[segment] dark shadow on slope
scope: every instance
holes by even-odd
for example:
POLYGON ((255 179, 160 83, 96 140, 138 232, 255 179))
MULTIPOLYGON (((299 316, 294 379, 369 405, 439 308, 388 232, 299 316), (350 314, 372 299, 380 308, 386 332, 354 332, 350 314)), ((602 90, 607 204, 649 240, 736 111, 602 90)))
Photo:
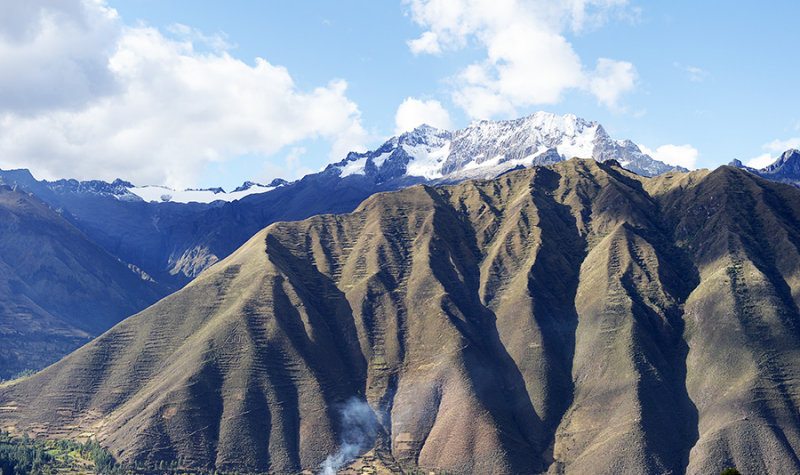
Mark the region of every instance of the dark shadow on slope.
MULTIPOLYGON (((285 277, 277 277, 273 285, 274 313, 276 319, 292 345, 319 383, 326 404, 325 413, 340 441, 346 429, 340 407, 354 396, 363 401, 366 394, 367 363, 361 349, 352 311, 344 293, 338 289, 332 279, 319 272, 313 265, 295 256, 272 235, 267 235, 267 245, 269 258, 285 277), (313 338, 308 334, 299 312, 284 289, 285 279, 301 301, 309 318, 309 325, 313 338)), ((305 450, 301 447, 300 461, 305 464, 309 463, 301 453, 305 450)))
POLYGON ((575 334, 578 322, 578 316, 575 304, 581 265, 586 256, 586 240, 579 234, 576 221, 569 206, 557 202, 551 195, 558 188, 561 176, 549 168, 539 168, 532 183, 531 198, 538 209, 542 242, 528 276, 528 292, 532 300, 533 314, 542 332, 542 343, 556 368, 547 375, 549 385, 559 391, 551 391, 550 405, 552 409, 542 416, 546 426, 548 446, 552 447, 555 442, 555 432, 563 416, 572 403, 574 394, 574 383, 572 377, 572 368, 575 350, 575 334))
POLYGON ((145 427, 132 427, 128 430, 139 431, 143 436, 135 437, 132 458, 128 462, 140 463, 153 468, 162 460, 168 462, 180 458, 185 466, 210 470, 214 468, 215 457, 224 402, 221 394, 222 376, 216 364, 211 360, 206 360, 196 372, 188 378, 186 385, 175 389, 168 397, 163 406, 148 416, 145 427), (170 414, 173 404, 181 404, 180 410, 170 414))
POLYGON ((464 363, 477 398, 486 407, 496 424, 513 473, 534 473, 544 468, 541 455, 544 449, 538 439, 543 422, 535 411, 526 390, 525 383, 521 373, 499 338, 495 314, 481 303, 479 295, 480 275, 479 264, 481 256, 473 228, 433 190, 427 189, 435 202, 434 221, 435 234, 432 239, 430 248, 431 270, 446 292, 446 296, 442 303, 442 309, 448 316, 455 327, 461 332, 468 344, 462 351, 464 363))
POLYGON ((666 326, 659 315, 648 306, 630 275, 625 273, 620 280, 627 295, 632 301, 632 313, 641 331, 637 332, 636 343, 641 345, 644 352, 648 347, 656 351, 646 351, 653 364, 657 365, 658 374, 653 374, 651 368, 645 366, 641 360, 636 359, 637 371, 640 376, 638 387, 642 418, 641 424, 648 441, 648 447, 665 462, 674 474, 685 473, 689 460, 690 451, 699 438, 697 409, 690 397, 685 383, 687 375, 686 360, 690 348, 682 336, 685 326, 680 308, 665 308, 666 326), (666 444, 671 439, 675 445, 666 444))
MULTIPOLYGON (((359 389, 359 394, 363 394, 366 378, 366 361, 361 351, 350 305, 344 294, 335 284, 332 279, 318 271, 312 264, 295 256, 272 235, 267 235, 267 253, 271 261, 283 274, 304 304, 312 321, 311 326, 313 330, 328 339, 329 347, 322 348, 319 343, 311 343, 298 315, 292 320, 283 317, 285 311, 289 310, 298 313, 277 282, 273 288, 277 295, 285 297, 283 308, 275 308, 276 316, 281 318, 283 324, 292 326, 296 329, 288 335, 294 343, 299 344, 298 351, 309 350, 323 362, 336 361, 351 387, 359 389)), ((319 342, 319 338, 314 339, 319 342)))
MULTIPOLYGON (((742 219, 736 221, 741 230, 739 236, 746 255, 762 274, 766 276, 782 306, 778 309, 778 313, 784 326, 794 337, 796 342, 800 343, 800 311, 792 295, 791 290, 777 266, 778 257, 770 245, 768 245, 770 236, 774 231, 766 227, 760 213, 756 209, 757 204, 754 197, 748 193, 739 195, 741 200, 739 211, 742 215, 742 219)), ((745 189, 744 178, 752 178, 743 174, 734 175, 734 186, 739 189, 745 189)), ((782 218, 775 209, 771 209, 777 221, 782 218)), ((769 186, 761 186, 762 190, 767 194, 769 186)), ((794 247, 798 248, 797 242, 793 242, 794 247)), ((794 235, 789 231, 788 235, 794 235)))

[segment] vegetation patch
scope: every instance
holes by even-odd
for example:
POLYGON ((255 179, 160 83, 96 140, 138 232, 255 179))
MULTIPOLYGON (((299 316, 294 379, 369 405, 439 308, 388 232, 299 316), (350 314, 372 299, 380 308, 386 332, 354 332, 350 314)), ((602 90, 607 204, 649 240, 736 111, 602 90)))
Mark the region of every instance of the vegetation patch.
POLYGON ((68 473, 103 474, 121 474, 126 473, 125 469, 115 462, 114 458, 94 440, 89 440, 83 443, 61 439, 57 440, 21 438, 11 436, 6 432, 0 432, 0 470, 3 475, 28 475, 68 473))

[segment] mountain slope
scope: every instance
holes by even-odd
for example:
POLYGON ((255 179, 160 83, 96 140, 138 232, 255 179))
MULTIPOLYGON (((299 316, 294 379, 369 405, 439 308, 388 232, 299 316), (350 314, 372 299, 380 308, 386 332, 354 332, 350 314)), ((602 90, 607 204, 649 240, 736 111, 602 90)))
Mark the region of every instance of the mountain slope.
POLYGON ((228 195, 217 190, 176 192, 156 187, 136 187, 120 179, 113 182, 65 180, 38 182, 25 170, 0 171, 0 180, 34 193, 113 255, 137 266, 156 280, 175 289, 180 288, 209 266, 233 252, 256 232, 275 221, 304 219, 319 213, 348 212, 369 196, 377 192, 400 189, 417 184, 457 183, 472 178, 492 178, 515 168, 554 163, 574 156, 601 160, 615 159, 634 172, 649 176, 680 169, 654 160, 645 154, 632 142, 612 139, 597 122, 589 122, 572 115, 561 116, 540 112, 528 117, 510 121, 481 121, 457 131, 439 130, 426 126, 390 139, 377 149, 366 153, 351 153, 343 160, 291 183, 277 179, 264 188, 249 183, 228 195), (186 203, 176 201, 192 199, 202 201, 186 203), (270 190, 244 196, 257 190, 270 190), (163 203, 167 195, 174 197, 163 203))
POLYGON ((743 473, 791 473, 799 471, 800 427, 800 320, 800 191, 730 168, 645 178, 590 160, 573 160, 511 173, 495 179, 434 188, 422 186, 373 196, 348 215, 321 215, 305 221, 273 224, 178 292, 124 322, 55 365, 24 381, 0 387, 0 428, 45 435, 94 434, 124 461, 149 463, 181 457, 187 465, 228 470, 288 472, 317 469, 351 432, 351 413, 343 409, 353 398, 369 402, 361 445, 405 465, 464 473, 716 473, 733 464, 743 473))
POLYGON ((152 282, 146 280, 92 242, 82 233, 36 198, 4 187, 0 188, 0 286, 0 377, 6 378, 24 369, 36 369, 46 366, 128 316, 153 303, 165 294, 164 290, 152 282))
POLYGON ((756 169, 746 166, 739 160, 733 160, 730 165, 747 170, 759 176, 775 181, 790 184, 800 188, 800 151, 795 149, 791 149, 786 151, 773 163, 761 169, 756 169))
POLYGON ((798 471, 798 445, 800 441, 800 420, 798 416, 800 363, 798 295, 800 210, 795 189, 765 181, 732 168, 723 167, 711 174, 714 179, 698 183, 689 193, 668 195, 666 202, 672 210, 670 221, 678 231, 678 238, 694 255, 700 280, 685 305, 686 339, 689 346, 687 388, 699 412, 699 440, 692 450, 689 470, 694 473, 712 472, 722 465, 741 467, 742 473, 793 473, 798 471), (681 207, 695 212, 683 213, 681 207))

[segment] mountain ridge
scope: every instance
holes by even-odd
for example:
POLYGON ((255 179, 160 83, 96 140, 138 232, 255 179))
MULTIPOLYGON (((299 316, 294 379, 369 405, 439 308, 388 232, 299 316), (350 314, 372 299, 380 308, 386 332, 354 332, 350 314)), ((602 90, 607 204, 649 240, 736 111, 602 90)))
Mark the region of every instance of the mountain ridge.
POLYGON ((54 362, 131 314, 145 308, 167 294, 166 290, 108 253, 37 198, 0 185, 0 247, 3 251, 0 264, 0 378, 7 378, 23 370, 38 369, 54 362))
POLYGON ((204 269, 226 256, 259 230, 275 221, 304 219, 318 213, 351 211, 372 193, 398 189, 421 183, 432 185, 454 183, 473 178, 488 178, 532 164, 550 164, 577 154, 604 160, 616 158, 624 165, 646 174, 659 173, 676 168, 653 161, 631 142, 612 140, 597 122, 589 122, 572 115, 559 116, 543 112, 512 121, 481 121, 457 131, 441 131, 426 126, 390 139, 374 151, 363 154, 352 152, 343 160, 293 182, 275 180, 265 187, 251 182, 224 196, 211 190, 182 192, 156 187, 136 187, 121 179, 112 182, 65 180, 51 182, 35 180, 27 170, 0 171, 0 180, 34 193, 108 251, 142 270, 157 281, 174 289, 182 287, 204 269), (197 202, 182 203, 200 195, 197 202), (218 197, 239 199, 226 202, 218 197))
POLYGON ((630 140, 613 140, 599 123, 587 121, 571 114, 560 116, 545 112, 538 112, 532 115, 514 120, 473 122, 466 128, 453 131, 439 130, 426 124, 388 140, 374 151, 363 153, 352 152, 342 161, 328 165, 324 172, 337 173, 344 177, 359 174, 373 176, 380 181, 415 177, 426 180, 431 184, 453 183, 472 178, 492 178, 515 167, 550 164, 570 158, 594 158, 599 161, 614 159, 633 172, 645 176, 652 176, 672 171, 689 171, 684 168, 664 164, 643 153, 639 147, 630 140))
POLYGON ((797 342, 800 259, 800 191, 728 167, 644 178, 611 164, 575 159, 448 187, 419 186, 371 196, 351 213, 271 224, 180 291, 127 320, 57 364, 28 379, 0 387, 0 427, 46 435, 94 434, 124 462, 155 463, 180 456, 188 466, 221 470, 292 472, 316 469, 340 444, 344 422, 339 407, 353 397, 369 403, 380 426, 370 445, 406 467, 467 473, 716 473, 731 465, 746 473, 784 473, 800 470, 796 454, 800 446, 800 353, 797 342))

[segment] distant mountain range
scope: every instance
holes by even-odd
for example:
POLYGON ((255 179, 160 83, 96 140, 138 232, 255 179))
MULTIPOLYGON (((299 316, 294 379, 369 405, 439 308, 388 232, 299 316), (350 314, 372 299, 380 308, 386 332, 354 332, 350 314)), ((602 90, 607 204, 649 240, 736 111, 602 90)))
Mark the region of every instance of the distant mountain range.
MULTIPOLYGON (((270 225, 176 293, 123 322, 54 365, 26 379, 0 386, 0 427, 39 436, 95 437, 123 462, 155 470, 161 461, 180 460, 185 469, 277 473, 317 472, 325 461, 332 470, 369 451, 353 462, 368 471, 380 466, 453 473, 667 473, 716 474, 733 465, 743 473, 800 473, 800 190, 731 167, 646 177, 629 172, 617 162, 574 159, 449 186, 416 186, 370 197, 350 213, 270 225)), ((364 160, 364 175, 336 173, 361 158, 332 166, 327 173, 343 183, 371 174, 370 160, 364 160)))
POLYGON ((128 316, 141 310, 168 294, 168 289, 154 282, 138 270, 125 264, 102 248, 36 197, 0 185, 0 299, 0 379, 8 378, 23 370, 40 368, 53 363, 69 352, 84 344, 128 316))
POLYGON ((765 178, 775 181, 790 184, 800 188, 800 151, 795 149, 791 149, 786 151, 773 163, 761 169, 757 169, 746 166, 739 160, 735 159, 728 165, 744 169, 750 172, 765 178))
POLYGON ((572 157, 591 158, 601 161, 613 159, 629 170, 644 176, 654 176, 670 171, 689 171, 683 168, 664 164, 643 153, 637 145, 628 140, 623 141, 611 139, 600 124, 569 115, 559 116, 542 111, 528 117, 509 121, 482 121, 473 123, 467 128, 451 132, 424 126, 391 139, 374 151, 361 154, 353 152, 340 162, 329 166, 325 172, 338 173, 340 177, 362 175, 380 182, 403 179, 416 179, 431 184, 454 183, 473 178, 493 178, 511 169, 556 163, 572 157))
POLYGON ((491 178, 515 168, 554 163, 574 156, 601 160, 614 159, 633 172, 647 176, 683 169, 659 162, 644 154, 633 142, 612 140, 597 122, 589 122, 572 115, 562 116, 541 112, 525 118, 511 121, 480 121, 454 133, 425 126, 391 139, 372 152, 350 154, 340 162, 332 164, 322 171, 293 182, 278 179, 267 185, 247 182, 229 194, 220 189, 178 191, 154 186, 138 187, 121 179, 113 182, 64 180, 51 182, 35 180, 27 170, 0 171, 0 181, 36 195, 112 254, 144 271, 156 280, 175 289, 180 288, 210 265, 227 256, 259 230, 275 221, 304 219, 315 214, 352 211, 363 200, 376 192, 394 190, 421 183, 432 185, 458 182, 472 178, 491 178))

